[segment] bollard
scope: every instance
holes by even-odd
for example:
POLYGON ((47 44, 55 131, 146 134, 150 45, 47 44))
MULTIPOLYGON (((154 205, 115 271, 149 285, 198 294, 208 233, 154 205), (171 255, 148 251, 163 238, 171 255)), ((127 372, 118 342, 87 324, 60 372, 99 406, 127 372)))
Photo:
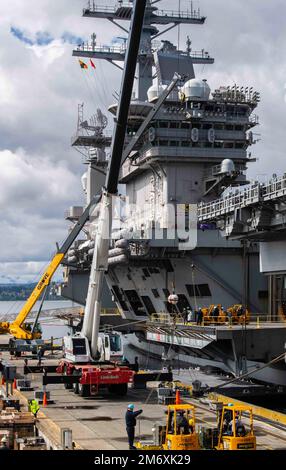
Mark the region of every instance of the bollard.
POLYGON ((257 329, 260 329, 260 317, 257 317, 257 329))

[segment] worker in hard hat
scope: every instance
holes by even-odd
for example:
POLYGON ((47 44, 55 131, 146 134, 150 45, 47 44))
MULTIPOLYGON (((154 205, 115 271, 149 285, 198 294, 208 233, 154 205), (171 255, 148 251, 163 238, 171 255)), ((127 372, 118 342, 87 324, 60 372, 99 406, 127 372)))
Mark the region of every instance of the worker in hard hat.
POLYGON ((217 322, 220 312, 220 310, 218 306, 219 305, 216 305, 213 310, 211 316, 212 314, 212 318, 213 317, 215 322, 217 322))
POLYGON ((142 410, 134 411, 135 406, 133 405, 135 404, 129 404, 125 415, 126 428, 128 439, 129 445, 129 449, 132 450, 137 449, 134 445, 135 430, 136 424, 136 418, 144 411, 142 410))
POLYGON ((7 436, 5 436, 1 439, 0 444, 0 450, 9 450, 8 445, 8 441, 7 436))
POLYGON ((40 409, 38 402, 36 399, 32 399, 34 400, 31 400, 30 406, 30 410, 34 416, 36 418, 37 418, 37 414, 40 409))

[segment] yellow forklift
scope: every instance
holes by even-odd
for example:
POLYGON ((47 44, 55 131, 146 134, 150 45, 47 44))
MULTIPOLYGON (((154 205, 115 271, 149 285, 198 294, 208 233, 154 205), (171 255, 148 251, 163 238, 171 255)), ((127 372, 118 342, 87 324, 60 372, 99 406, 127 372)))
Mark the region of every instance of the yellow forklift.
POLYGON ((256 450, 256 438, 254 434, 253 419, 253 415, 252 408, 249 406, 228 404, 230 405, 223 405, 222 410, 219 411, 218 422, 219 433, 217 446, 215 448, 218 450, 256 450))
POLYGON ((155 424, 152 430, 153 432, 153 440, 140 440, 135 444, 138 450, 178 450, 180 451, 185 450, 189 451, 194 450, 200 450, 198 435, 196 432, 195 419, 195 408, 193 405, 185 404, 178 404, 174 405, 169 405, 167 409, 167 414, 166 425, 155 424))

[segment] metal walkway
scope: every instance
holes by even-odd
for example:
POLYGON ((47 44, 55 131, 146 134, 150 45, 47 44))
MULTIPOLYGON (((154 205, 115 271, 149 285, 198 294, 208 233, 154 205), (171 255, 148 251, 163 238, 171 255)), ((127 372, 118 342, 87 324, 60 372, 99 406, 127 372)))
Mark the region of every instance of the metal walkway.
POLYGON ((223 216, 233 213, 237 210, 252 206, 262 205, 268 202, 282 202, 286 197, 286 173, 281 177, 272 178, 268 183, 262 183, 256 182, 256 183, 246 187, 232 190, 229 194, 222 198, 206 204, 202 203, 198 205, 198 218, 199 222, 214 221, 221 218, 223 216))

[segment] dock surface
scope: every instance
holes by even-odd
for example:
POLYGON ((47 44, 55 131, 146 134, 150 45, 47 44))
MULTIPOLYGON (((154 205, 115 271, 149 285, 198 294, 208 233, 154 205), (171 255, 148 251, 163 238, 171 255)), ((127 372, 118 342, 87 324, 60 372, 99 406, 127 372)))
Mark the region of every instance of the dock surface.
MULTIPOLYGON (((147 439, 152 437, 152 427, 155 422, 166 422, 165 406, 157 403, 157 394, 155 383, 145 390, 136 390, 129 388, 127 397, 117 397, 111 396, 107 393, 96 397, 84 398, 74 394, 72 390, 66 390, 62 384, 49 385, 47 389, 51 394, 52 403, 45 407, 41 406, 41 410, 38 416, 38 427, 41 433, 50 440, 53 449, 60 445, 61 428, 71 428, 73 441, 78 449, 95 450, 128 450, 128 445, 125 424, 125 414, 128 403, 134 403, 136 409, 143 409, 143 414, 137 419, 136 438, 141 439, 147 439)), ((286 450, 286 427, 261 420, 255 418, 254 427, 257 438, 257 450, 286 450)), ((187 402, 196 405, 197 424, 201 424, 214 428, 216 421, 216 413, 210 409, 209 405, 202 400, 190 398, 187 402)), ((28 376, 36 390, 42 390, 42 375, 34 373, 28 376)), ((26 400, 34 398, 34 391, 28 391, 22 392, 16 391, 14 392, 24 405, 28 405, 26 400)), ((24 366, 23 359, 12 360, 20 373, 24 366)), ((53 365, 58 364, 56 359, 44 359, 44 364, 53 365)), ((28 364, 35 365, 37 361, 31 360, 28 364)))

